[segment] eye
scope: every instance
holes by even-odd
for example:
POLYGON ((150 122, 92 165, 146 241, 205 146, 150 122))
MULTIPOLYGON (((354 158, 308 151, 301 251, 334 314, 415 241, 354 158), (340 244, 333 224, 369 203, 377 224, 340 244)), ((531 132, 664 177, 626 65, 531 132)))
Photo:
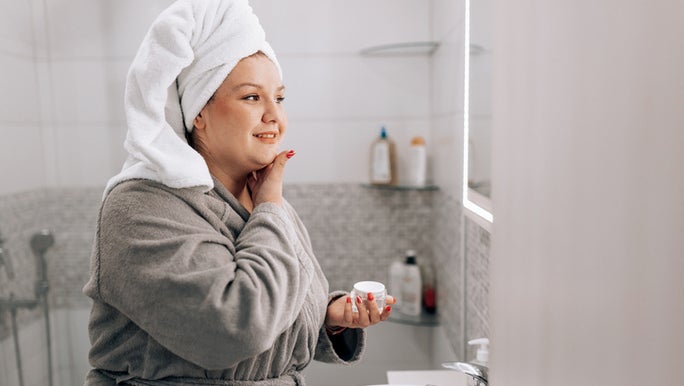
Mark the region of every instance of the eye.
POLYGON ((282 96, 280 97, 276 97, 275 101, 280 104, 280 103, 284 102, 285 98, 286 97, 282 96))
POLYGON ((253 101, 257 101, 259 100, 259 96, 255 94, 251 94, 253 95, 248 95, 242 98, 245 100, 253 101))

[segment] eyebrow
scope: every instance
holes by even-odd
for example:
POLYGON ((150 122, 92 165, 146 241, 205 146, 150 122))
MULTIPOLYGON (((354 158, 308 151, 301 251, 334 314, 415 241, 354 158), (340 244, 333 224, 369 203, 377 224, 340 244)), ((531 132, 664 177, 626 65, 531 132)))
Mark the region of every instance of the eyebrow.
MULTIPOLYGON (((244 87, 252 87, 260 89, 264 89, 261 85, 254 83, 249 82, 245 82, 237 85, 233 87, 233 91, 236 91, 244 87)), ((285 85, 282 85, 275 90, 277 91, 281 91, 285 89, 285 85)))

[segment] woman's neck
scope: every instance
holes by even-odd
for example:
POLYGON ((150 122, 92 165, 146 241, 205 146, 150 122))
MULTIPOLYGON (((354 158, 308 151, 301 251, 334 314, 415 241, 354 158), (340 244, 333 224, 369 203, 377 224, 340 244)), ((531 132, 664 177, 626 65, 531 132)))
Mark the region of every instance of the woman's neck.
POLYGON ((220 168, 214 168, 209 166, 210 173, 216 177, 231 194, 251 213, 253 209, 253 203, 250 192, 247 185, 247 175, 243 176, 236 176, 226 173, 220 168))

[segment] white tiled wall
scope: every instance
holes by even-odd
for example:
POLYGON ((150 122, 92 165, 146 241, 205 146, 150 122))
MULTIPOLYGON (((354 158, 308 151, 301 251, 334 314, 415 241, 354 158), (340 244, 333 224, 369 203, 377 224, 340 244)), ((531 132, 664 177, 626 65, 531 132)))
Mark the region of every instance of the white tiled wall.
POLYGON ((33 47, 34 37, 32 29, 32 10, 30 2, 3 0, 0 3, 0 15, 2 15, 0 25, 0 67, 2 74, 0 81, 0 173, 3 181, 0 185, 0 194, 15 191, 29 190, 41 185, 45 177, 43 165, 41 133, 40 102, 38 95, 37 81, 33 47))
MULTIPOLYGON (((22 176, 0 189, 7 192, 21 191, 38 186, 99 186, 119 170, 125 156, 122 145, 126 130, 123 106, 123 93, 128 67, 150 23, 172 0, 139 1, 73 0, 34 0, 23 2, 1 1, 0 53, 2 94, 0 108, 3 137, 17 140, 3 140, 0 149, 0 164, 8 165, 18 152, 31 161, 22 163, 22 176), (33 126, 21 129, 24 136, 31 130, 32 136, 20 138, 11 122, 33 126)), ((431 139, 431 69, 429 57, 362 57, 359 53, 363 48, 383 44, 430 40, 433 33, 430 26, 432 0, 394 0, 335 2, 307 0, 288 1, 252 0, 252 4, 284 68, 284 80, 288 88, 286 105, 290 116, 290 126, 285 146, 297 149, 298 157, 288 165, 288 182, 363 182, 367 180, 369 147, 383 123, 397 143, 400 167, 411 137, 418 134, 426 137, 429 149, 436 145, 431 139)), ((0 166, 3 173, 13 174, 9 166, 0 166)))
POLYGON ((432 89, 431 112, 433 117, 431 135, 436 145, 433 152, 433 172, 435 181, 440 188, 453 198, 460 201, 462 184, 463 112, 463 99, 464 17, 464 4, 462 0, 457 1, 447 0, 435 0, 432 15, 432 34, 440 44, 439 50, 432 56, 432 89))
POLYGON ((430 137, 430 58, 426 56, 397 58, 365 57, 358 54, 364 48, 384 44, 431 40, 431 33, 429 25, 431 1, 402 0, 358 1, 337 2, 302 0, 284 2, 272 0, 253 0, 252 4, 266 31, 267 37, 278 54, 284 73, 284 81, 288 89, 286 102, 290 123, 284 146, 297 149, 297 157, 288 164, 286 179, 293 182, 363 182, 367 181, 369 150, 370 144, 379 133, 380 126, 384 124, 397 145, 400 181, 404 175, 404 154, 412 136, 419 135, 426 137, 429 147, 433 145, 430 137))
POLYGON ((277 0, 250 0, 266 31, 267 37, 278 54, 305 56, 304 54, 322 56, 356 55, 362 48, 375 45, 411 41, 431 40, 429 22, 431 0, 377 0, 373 1, 353 0, 341 2, 330 1, 292 0, 285 2, 277 0))

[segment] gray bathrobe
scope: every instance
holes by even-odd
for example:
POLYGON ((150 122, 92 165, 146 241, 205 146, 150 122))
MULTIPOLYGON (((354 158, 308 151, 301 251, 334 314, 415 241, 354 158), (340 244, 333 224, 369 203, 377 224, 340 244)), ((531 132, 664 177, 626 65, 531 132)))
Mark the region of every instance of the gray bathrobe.
POLYGON ((305 385, 300 372, 313 359, 335 363, 351 363, 359 360, 365 337, 363 330, 349 329, 330 338, 323 327, 328 301, 343 293, 328 294, 328 284, 312 251, 307 231, 291 206, 285 200, 282 207, 271 203, 260 204, 250 213, 215 179, 215 188, 206 194, 194 189, 174 189, 149 180, 132 180, 117 185, 107 196, 102 205, 91 262, 91 276, 83 291, 93 300, 89 326, 91 345, 89 360, 94 369, 87 375, 86 385, 206 385, 262 386, 305 385))

